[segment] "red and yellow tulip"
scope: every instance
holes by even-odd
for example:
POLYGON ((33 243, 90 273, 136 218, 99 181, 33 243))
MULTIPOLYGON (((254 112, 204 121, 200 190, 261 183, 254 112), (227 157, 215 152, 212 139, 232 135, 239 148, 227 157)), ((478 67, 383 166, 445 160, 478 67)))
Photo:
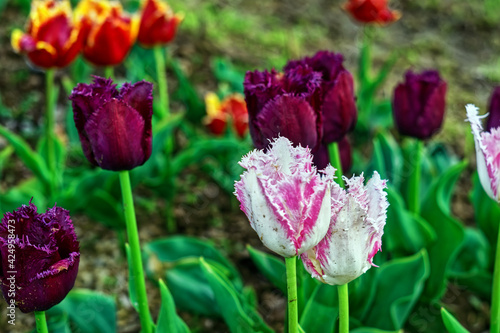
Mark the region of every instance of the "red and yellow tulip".
POLYGON ((205 97, 207 115, 204 119, 205 124, 214 135, 222 135, 226 129, 228 121, 231 121, 234 129, 239 137, 244 137, 248 128, 248 113, 245 101, 242 95, 238 94, 233 94, 228 96, 221 101, 215 93, 208 93, 205 97))

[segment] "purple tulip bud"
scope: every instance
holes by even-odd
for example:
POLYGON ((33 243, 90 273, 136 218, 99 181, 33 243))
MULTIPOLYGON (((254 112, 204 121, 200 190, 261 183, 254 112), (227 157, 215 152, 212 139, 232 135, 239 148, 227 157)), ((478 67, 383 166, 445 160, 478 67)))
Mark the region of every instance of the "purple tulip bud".
POLYGON ((257 71, 247 72, 244 83, 246 100, 249 116, 249 129, 254 144, 259 150, 268 146, 272 138, 283 136, 291 140, 294 145, 301 145, 314 149, 322 138, 322 129, 321 116, 318 110, 320 97, 319 92, 321 81, 321 74, 307 67, 298 66, 282 75, 273 70, 261 72, 257 71))
POLYGON ((425 71, 420 74, 415 74, 411 70, 406 72, 405 77, 405 82, 398 85, 394 91, 393 102, 393 113, 396 126, 399 132, 403 135, 411 136, 420 139, 428 139, 440 129, 443 121, 445 109, 445 98, 447 86, 446 82, 441 79, 438 72, 434 70, 425 71))
POLYGON ((323 129, 323 143, 339 142, 345 136, 347 132, 353 129, 357 120, 357 112, 354 94, 354 87, 352 74, 343 67, 343 56, 329 51, 319 51, 312 57, 305 57, 304 59, 296 61, 291 61, 285 66, 284 71, 287 72, 299 66, 307 66, 322 74, 321 93, 321 103, 320 110, 322 115, 323 129))
POLYGON ((499 86, 494 89, 494 90, 490 100, 489 109, 489 115, 488 120, 486 126, 486 131, 491 131, 491 129, 500 127, 500 86, 499 86))
POLYGON ((381 249, 383 230, 387 216, 388 203, 384 189, 387 181, 381 179, 376 171, 365 187, 363 175, 349 179, 343 177, 348 187, 347 193, 341 188, 331 190, 332 214, 328 232, 324 238, 313 248, 301 255, 305 269, 315 278, 325 283, 333 285, 340 285, 348 283, 367 271, 373 264, 373 257, 381 249))
POLYGON ((134 84, 125 83, 119 92, 111 79, 106 79, 99 77, 94 77, 94 83, 89 85, 80 83, 73 90, 69 98, 72 102, 75 123, 78 130, 84 154, 91 163, 104 169, 117 171, 122 170, 130 170, 145 163, 151 155, 152 147, 152 83, 141 81, 134 84))
POLYGON ((37 213, 37 207, 30 202, 29 206, 23 205, 17 211, 5 214, 0 225, 0 281, 3 295, 8 304, 14 304, 23 312, 44 311, 61 302, 73 287, 78 271, 80 255, 79 250, 79 245, 68 210, 55 206, 43 214, 37 213))

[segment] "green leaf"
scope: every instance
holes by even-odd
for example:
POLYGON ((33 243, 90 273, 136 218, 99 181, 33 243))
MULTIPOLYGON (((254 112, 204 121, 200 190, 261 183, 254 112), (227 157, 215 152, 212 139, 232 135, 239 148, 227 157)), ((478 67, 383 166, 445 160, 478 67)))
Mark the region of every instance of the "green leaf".
POLYGON ((312 333, 333 332, 338 316, 338 298, 337 287, 322 283, 317 285, 312 295, 307 299, 298 301, 307 302, 300 317, 299 323, 305 332, 312 333), (317 320, 320 318, 327 318, 327 320, 317 320))
POLYGON ((403 333, 403 330, 392 331, 382 330, 377 328, 365 327, 361 327, 350 331, 350 333, 403 333))
POLYGON ((256 311, 245 306, 241 301, 236 290, 231 284, 231 283, 216 267, 211 265, 202 258, 200 260, 200 265, 215 295, 216 300, 221 310, 222 316, 232 332, 273 332, 262 320, 256 311))
POLYGON ((164 282, 160 278, 159 283, 160 289, 162 302, 160 310, 158 317, 158 321, 156 331, 159 333, 164 332, 189 333, 190 331, 188 327, 184 321, 178 315, 176 311, 175 303, 170 292, 164 282))
POLYGON ((444 173, 440 177, 431 187, 423 203, 421 211, 422 217, 432 226, 436 233, 437 237, 437 241, 428 246, 428 250, 431 272, 423 293, 426 299, 439 299, 444 293, 446 286, 446 277, 451 264, 459 251, 464 238, 464 229, 460 222, 450 216, 450 202, 456 180, 467 165, 465 161, 451 167, 444 173))
POLYGON ((259 270, 272 284, 278 288, 286 295, 287 290, 286 281, 286 269, 285 264, 274 256, 261 251, 257 250, 253 248, 249 245, 247 245, 247 249, 249 252, 251 258, 259 270))
MULTIPOLYGON (((471 194, 471 201, 474 208, 474 217, 479 229, 481 229, 488 240, 492 250, 496 248, 500 218, 500 206, 486 194, 479 180, 477 172, 475 172, 473 179, 473 190, 471 194)), ((491 258, 493 261, 494 255, 492 252, 491 258)))
POLYGON ((122 209, 121 203, 119 202, 106 191, 99 188, 97 188, 88 194, 86 203, 87 205, 86 214, 94 220, 110 228, 117 229, 122 229, 125 227, 124 216, 122 209))
POLYGON ((220 58, 216 58, 211 61, 211 65, 214 75, 218 81, 227 82, 230 86, 231 91, 236 92, 243 93, 244 72, 237 71, 231 63, 227 60, 220 58))
POLYGON ((188 120, 194 123, 200 123, 205 114, 205 106, 202 100, 198 95, 197 90, 193 86, 190 81, 186 76, 177 60, 173 59, 170 63, 175 75, 176 75, 178 82, 178 89, 174 92, 173 97, 178 100, 185 104, 187 110, 186 115, 188 120))
POLYGON ((441 309, 441 313, 443 322, 446 328, 449 332, 450 333, 469 333, 469 331, 462 326, 446 309, 442 308, 441 309))
POLYGON ((373 305, 366 316, 361 322, 366 325, 388 330, 397 330, 402 328, 413 308, 420 296, 424 286, 425 281, 429 275, 429 263, 425 249, 410 257, 395 259, 384 264, 377 270, 376 278, 372 287, 376 290, 373 305))
POLYGON ((13 147, 9 145, 0 151, 0 176, 1 176, 3 168, 5 167, 6 162, 10 157, 14 151, 14 149, 13 147))
POLYGON ((62 302, 47 311, 47 317, 56 316, 67 315, 71 321, 81 333, 109 333, 116 332, 117 328, 116 323, 116 308, 114 300, 110 297, 87 289, 73 289, 62 302))
POLYGON ((6 140, 10 143, 15 150, 20 159, 22 160, 26 167, 32 171, 35 175, 37 177, 47 186, 50 184, 50 174, 46 164, 42 157, 30 148, 28 144, 19 136, 6 128, 0 125, 0 135, 4 136, 6 140))

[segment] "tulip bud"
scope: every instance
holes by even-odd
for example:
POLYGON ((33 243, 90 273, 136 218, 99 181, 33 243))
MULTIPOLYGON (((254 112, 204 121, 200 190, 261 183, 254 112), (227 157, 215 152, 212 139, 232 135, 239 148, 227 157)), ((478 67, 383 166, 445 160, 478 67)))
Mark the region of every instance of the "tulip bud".
POLYGON ((84 37, 79 24, 74 21, 72 15, 70 2, 67 0, 58 1, 50 0, 36 0, 32 2, 26 34, 20 30, 16 30, 12 33, 11 42, 14 52, 26 54, 32 63, 37 66, 44 68, 64 67, 73 61, 80 51, 83 45, 84 37))
POLYGON ((348 283, 367 271, 373 264, 373 257, 381 249, 381 240, 386 219, 388 204, 385 191, 386 181, 381 179, 377 171, 365 187, 363 175, 349 179, 343 177, 348 187, 347 194, 343 189, 331 190, 332 214, 328 231, 325 237, 315 247, 301 255, 305 269, 315 278, 325 283, 333 285, 342 285, 348 283))
POLYGON ((8 304, 14 303, 23 312, 44 311, 61 302, 73 287, 78 271, 80 257, 78 241, 68 211, 55 206, 43 214, 37 213, 37 207, 30 202, 29 206, 24 205, 12 213, 5 214, 0 225, 0 282, 3 295, 8 304))
POLYGON ((390 10, 388 7, 387 0, 349 0, 341 7, 345 10, 356 20, 361 23, 384 25, 395 22, 401 17, 401 12, 394 10, 390 10))
POLYGON ((315 72, 309 67, 298 66, 280 75, 275 70, 261 72, 257 71, 245 73, 244 89, 249 117, 249 129, 254 144, 259 150, 269 146, 269 140, 280 135, 286 137, 295 145, 307 146, 313 149, 318 145, 322 137, 322 121, 319 109, 321 77, 321 73, 315 72))
POLYGON ((392 103, 393 109, 393 114, 396 126, 400 134, 414 137, 422 140, 430 138, 433 135, 440 129, 443 121, 445 109, 445 99, 447 86, 445 81, 441 79, 438 72, 434 70, 429 70, 417 75, 411 71, 407 71, 405 75, 405 82, 398 85, 395 89, 392 103))
POLYGON ((500 202, 500 126, 495 128, 491 128, 489 132, 483 130, 481 122, 481 118, 486 116, 478 116, 478 108, 471 104, 466 105, 467 119, 471 124, 472 131, 474 138, 476 150, 477 169, 478 171, 480 181, 486 193, 495 201, 500 202))
POLYGON ((354 91, 353 79, 351 73, 344 68, 342 64, 343 60, 343 55, 325 51, 319 51, 312 57, 305 57, 304 59, 296 61, 290 61, 284 68, 285 72, 289 71, 298 66, 308 66, 322 75, 321 88, 321 104, 320 108, 322 117, 323 129, 323 143, 327 144, 333 142, 338 142, 345 136, 347 132, 353 129, 357 120, 357 112, 354 91))
POLYGON ((159 0, 147 0, 143 2, 143 6, 138 36, 138 42, 147 47, 152 47, 156 45, 165 44, 169 43, 175 36, 177 28, 180 23, 183 19, 183 15, 175 14, 166 2, 159 0))
POLYGON ((141 81, 134 84, 125 83, 119 92, 112 80, 95 76, 93 84, 78 84, 73 90, 69 98, 72 102, 75 123, 77 128, 84 153, 88 160, 93 164, 107 170, 130 170, 145 163, 152 153, 152 83, 141 81))
POLYGON ((283 257, 291 257, 299 255, 315 246, 326 234, 331 214, 331 198, 330 191, 337 191, 340 187, 333 181, 335 169, 329 166, 319 174, 312 162, 312 156, 309 149, 299 146, 294 148, 289 140, 284 137, 279 137, 272 142, 270 147, 266 153, 261 150, 255 150, 243 157, 240 165, 246 169, 240 180, 235 183, 235 195, 241 203, 240 207, 250 221, 250 225, 254 229, 265 246, 283 257))
POLYGON ((205 101, 207 114, 203 121, 213 134, 220 135, 224 133, 228 121, 231 122, 235 131, 240 138, 244 137, 248 128, 248 114, 245 101, 240 94, 233 94, 229 95, 225 98, 221 102, 216 94, 212 93, 208 93, 205 97, 205 101))
POLYGON ((486 126, 486 131, 490 131, 494 128, 500 127, 500 86, 499 86, 494 89, 494 90, 490 100, 489 109, 489 115, 488 120, 486 126))
POLYGON ((138 17, 131 17, 123 12, 123 9, 119 1, 82 0, 78 5, 75 12, 80 21, 85 32, 86 40, 83 50, 83 57, 95 65, 106 66, 111 66, 120 64, 130 51, 137 37, 139 22, 138 17))

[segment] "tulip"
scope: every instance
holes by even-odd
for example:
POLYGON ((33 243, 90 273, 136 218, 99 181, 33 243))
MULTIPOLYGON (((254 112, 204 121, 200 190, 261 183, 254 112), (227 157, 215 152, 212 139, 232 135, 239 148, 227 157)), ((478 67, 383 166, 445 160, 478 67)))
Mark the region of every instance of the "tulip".
POLYGON ((478 108, 471 104, 466 105, 467 119, 471 124, 473 134, 476 148, 477 167, 480 181, 486 193, 495 201, 500 202, 500 125, 495 128, 491 128, 490 131, 483 131, 481 120, 485 116, 478 116, 478 108))
POLYGON ((241 203, 240 207, 249 219, 251 227, 255 230, 266 247, 282 256, 287 258, 299 255, 313 247, 325 236, 331 216, 330 205, 330 187, 337 191, 338 185, 333 183, 333 175, 335 171, 331 166, 322 171, 323 176, 319 175, 316 168, 312 163, 312 156, 309 149, 299 146, 294 148, 291 143, 286 137, 279 137, 273 141, 265 154, 262 150, 255 150, 244 157, 239 164, 247 170, 235 184, 235 195, 241 203))
POLYGON ((280 135, 286 137, 295 145, 307 146, 314 151, 322 139, 323 128, 320 110, 320 99, 321 73, 313 71, 310 67, 298 66, 280 75, 275 70, 262 72, 258 71, 245 73, 244 90, 249 116, 249 129, 255 148, 262 149, 269 145, 269 140, 280 135))
POLYGON ((395 90, 392 103, 393 107, 393 114, 397 129, 403 135, 411 136, 422 140, 430 138, 433 135, 440 129, 443 121, 445 109, 445 98, 447 86, 446 82, 441 79, 438 72, 434 70, 425 71, 420 74, 416 74, 410 70, 405 73, 405 82, 398 85, 395 90))
POLYGON ((305 268, 314 278, 331 285, 344 285, 366 272, 373 265, 373 258, 381 247, 381 240, 386 219, 388 204, 385 191, 386 181, 381 179, 377 171, 365 187, 363 175, 349 179, 343 177, 348 187, 347 193, 342 190, 331 191, 332 214, 328 231, 325 237, 315 247, 301 255, 305 268))
POLYGON ((495 128, 500 127, 500 86, 499 86, 495 88, 490 100, 489 109, 489 115, 488 120, 486 126, 486 131, 491 131, 491 129, 495 128))
POLYGON ((234 129, 241 139, 245 136, 248 126, 248 114, 245 101, 240 94, 233 94, 226 97, 221 102, 216 94, 210 93, 205 96, 205 101, 207 113, 207 117, 204 118, 204 122, 213 134, 220 135, 224 133, 228 121, 231 121, 234 129))
POLYGON ((47 310, 62 301, 73 287, 78 271, 80 256, 78 242, 68 210, 55 206, 42 214, 37 213, 37 207, 30 201, 29 206, 23 205, 17 211, 9 212, 5 214, 0 225, 0 282, 3 295, 8 304, 14 304, 24 313, 47 310))
POLYGON ((84 36, 80 29, 80 25, 73 20, 69 0, 56 1, 52 0, 37 0, 32 1, 31 10, 27 26, 27 30, 25 34, 20 30, 15 30, 12 34, 11 43, 15 52, 26 54, 31 62, 35 65, 44 68, 61 68, 66 66, 73 61, 80 51, 83 45, 84 36))
POLYGON ((397 21, 401 17, 401 13, 396 10, 390 10, 388 7, 387 0, 349 0, 341 7, 345 10, 356 20, 361 23, 375 24, 384 25, 397 21))
POLYGON ((173 40, 178 26, 183 19, 183 15, 178 14, 174 14, 172 10, 166 2, 159 0, 147 0, 143 2, 143 6, 138 35, 138 42, 144 46, 151 47, 161 44, 166 44, 173 40))
POLYGON ((122 170, 130 170, 145 163, 151 154, 152 146, 152 84, 145 81, 138 82, 134 84, 125 83, 119 92, 111 79, 95 77, 93 84, 78 84, 73 90, 69 98, 72 102, 75 123, 77 128, 84 153, 89 162, 104 169, 117 171, 122 170))
POLYGON ((137 37, 139 22, 138 17, 132 17, 124 13, 120 2, 114 1, 82 0, 78 5, 76 9, 76 15, 79 19, 86 34, 86 41, 83 50, 83 57, 95 65, 104 66, 113 66, 121 63, 129 52, 137 37))

